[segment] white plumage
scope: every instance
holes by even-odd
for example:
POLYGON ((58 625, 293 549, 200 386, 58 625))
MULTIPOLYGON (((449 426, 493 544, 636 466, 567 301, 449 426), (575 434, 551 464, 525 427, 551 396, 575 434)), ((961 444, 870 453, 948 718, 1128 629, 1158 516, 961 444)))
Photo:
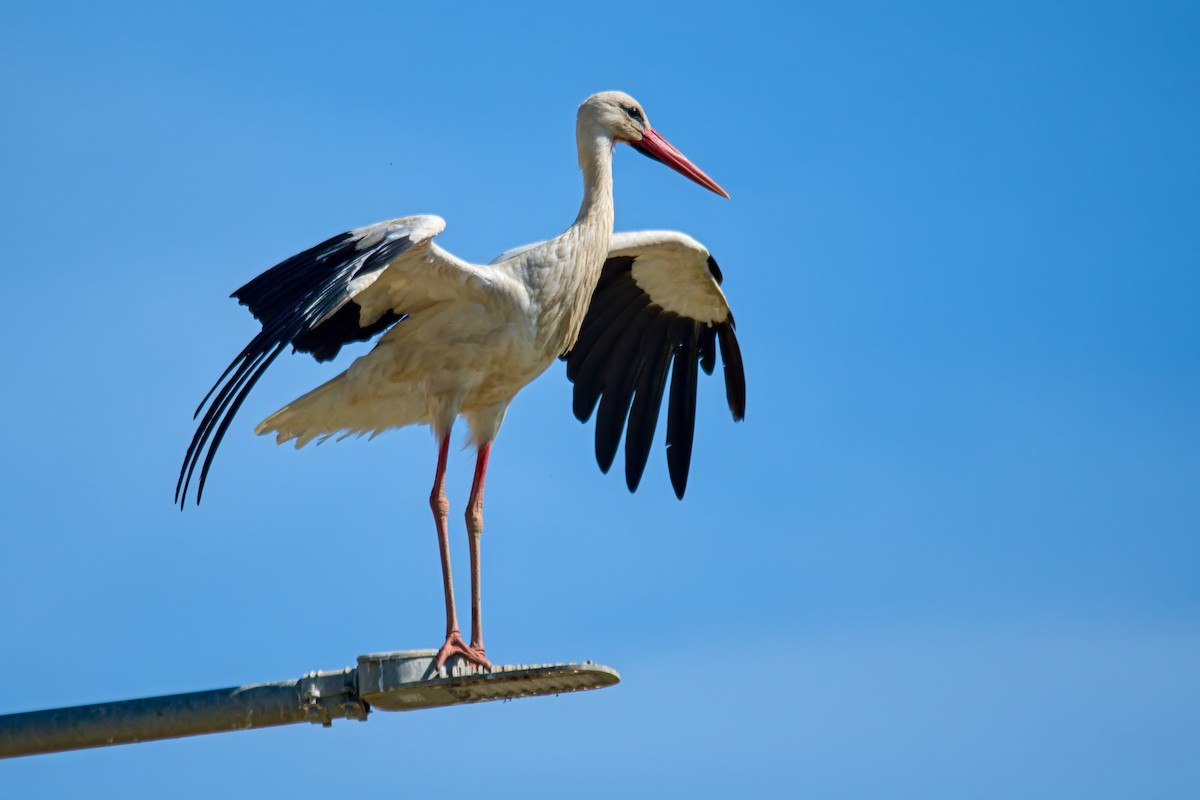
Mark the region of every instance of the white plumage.
POLYGON ((688 236, 671 232, 613 233, 611 160, 615 142, 625 142, 723 196, 729 196, 650 127, 637 101, 621 92, 592 95, 580 106, 576 133, 585 194, 576 222, 554 239, 510 250, 488 266, 468 263, 442 250, 433 240, 446 224, 429 214, 389 220, 336 236, 272 268, 233 293, 263 323, 263 329, 234 360, 196 412, 203 415, 181 471, 175 499, 182 504, 195 469, 199 464, 198 502, 216 449, 247 393, 287 345, 327 361, 346 343, 382 334, 373 349, 341 374, 270 415, 255 430, 299 446, 335 435, 374 434, 411 424, 430 424, 439 440, 439 458, 431 500, 438 532, 447 610, 447 635, 437 663, 454 654, 486 666, 480 622, 479 538, 482 530, 482 495, 488 455, 513 396, 561 356, 568 362, 568 375, 575 383, 574 413, 585 421, 598 406, 596 458, 607 472, 626 429, 626 478, 632 491, 642 475, 670 369, 671 379, 667 434, 668 462, 675 491, 682 497, 690 461, 698 368, 712 371, 718 345, 725 364, 728 402, 736 420, 745 412, 744 376, 729 307, 719 287, 720 273, 706 249, 688 236), (478 460, 467 514, 472 566, 472 643, 465 645, 458 632, 450 573, 444 474, 450 430, 459 415, 467 419, 478 460))

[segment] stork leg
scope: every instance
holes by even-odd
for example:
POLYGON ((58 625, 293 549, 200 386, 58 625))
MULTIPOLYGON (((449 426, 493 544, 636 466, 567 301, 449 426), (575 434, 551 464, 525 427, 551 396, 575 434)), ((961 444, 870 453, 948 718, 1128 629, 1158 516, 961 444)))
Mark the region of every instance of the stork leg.
POLYGON ((481 608, 481 576, 480 545, 483 526, 483 492, 491 446, 491 442, 486 442, 478 448, 477 460, 469 502, 465 513, 470 549, 472 623, 470 648, 487 664, 486 656, 482 633, 481 608))
POLYGON ((457 622, 450 559, 450 550, 448 530, 449 504, 444 488, 449 442, 449 430, 441 437, 434 485, 429 499, 437 530, 442 571, 446 613, 446 639, 436 656, 436 666, 440 669, 451 655, 461 655, 469 661, 486 664, 486 660, 472 651, 462 639, 457 622))

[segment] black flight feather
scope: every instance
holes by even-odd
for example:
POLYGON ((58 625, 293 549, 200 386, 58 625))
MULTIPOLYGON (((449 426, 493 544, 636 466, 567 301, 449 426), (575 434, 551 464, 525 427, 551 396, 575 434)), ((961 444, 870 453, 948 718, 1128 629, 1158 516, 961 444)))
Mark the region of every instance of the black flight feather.
POLYGON ((665 328, 668 321, 661 315, 644 314, 629 326, 613 351, 606 369, 607 376, 596 421, 595 450, 598 464, 603 472, 607 473, 613 462, 620 443, 628 415, 636 382, 644 360, 643 350, 645 341, 665 336, 665 328))
MULTIPOLYGON (((667 463, 673 489, 681 499, 686 489, 693 446, 699 370, 712 374, 719 351, 723 363, 727 400, 735 420, 743 418, 745 402, 745 379, 732 316, 717 324, 671 313, 652 301, 633 279, 632 270, 637 256, 621 256, 607 259, 575 345, 562 359, 567 362, 567 377, 574 383, 573 410, 577 418, 585 422, 595 413, 595 455, 602 472, 608 472, 625 438, 626 482, 632 492, 639 485, 648 459, 669 373, 671 385, 667 406, 667 463)), ((706 262, 708 272, 719 285, 724 277, 711 255, 706 262)))
POLYGON ((669 321, 667 337, 647 344, 651 349, 638 377, 628 422, 625 448, 626 460, 626 483, 630 491, 636 491, 644 472, 653 440, 675 340, 678 335, 677 326, 683 322, 680 318, 675 317, 669 321))
POLYGON ((392 312, 364 326, 358 325, 358 305, 351 300, 350 286, 353 279, 381 270, 414 244, 408 236, 382 237, 376 244, 360 248, 363 233, 341 233, 272 267, 234 292, 232 296, 248 307, 264 327, 232 361, 196 410, 201 420, 187 451, 176 487, 175 499, 182 509, 195 468, 201 466, 195 501, 200 501, 212 460, 233 418, 259 378, 289 343, 299 350, 311 352, 320 360, 336 352, 343 344, 373 335, 402 317, 392 312))
POLYGON ((715 367, 716 353, 716 339, 717 331, 715 325, 702 325, 699 337, 698 345, 700 358, 700 366, 706 374, 711 375, 715 367))
POLYGON ((668 467, 672 485, 678 498, 682 500, 686 488, 694 437, 698 368, 698 341, 701 323, 691 322, 676 345, 673 361, 668 409, 666 438, 668 467))
POLYGON ((732 316, 726 323, 718 326, 718 336, 723 364, 728 406, 735 421, 740 421, 744 418, 746 401, 746 388, 743 361, 734 331, 732 316))
POLYGON ((642 296, 636 298, 612 314, 608 322, 592 340, 584 344, 588 352, 580 357, 573 407, 576 418, 586 422, 605 387, 605 379, 613 365, 613 351, 629 325, 647 310, 650 301, 642 296))

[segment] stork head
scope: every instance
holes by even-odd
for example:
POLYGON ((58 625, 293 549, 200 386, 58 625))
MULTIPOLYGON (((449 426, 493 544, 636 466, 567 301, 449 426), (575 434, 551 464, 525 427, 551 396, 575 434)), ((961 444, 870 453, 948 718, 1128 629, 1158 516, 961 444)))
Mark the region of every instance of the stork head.
POLYGON ((641 104, 629 95, 618 91, 609 91, 595 94, 586 99, 579 108, 577 122, 580 133, 591 132, 607 137, 613 142, 625 142, 644 155, 668 166, 702 186, 728 199, 729 194, 651 127, 641 104))

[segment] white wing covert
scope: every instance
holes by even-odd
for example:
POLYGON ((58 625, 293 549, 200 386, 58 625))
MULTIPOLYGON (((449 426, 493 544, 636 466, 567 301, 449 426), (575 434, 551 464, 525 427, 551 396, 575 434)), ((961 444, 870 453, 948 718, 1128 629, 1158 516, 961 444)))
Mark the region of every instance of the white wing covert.
POLYGON ((669 372, 672 384, 667 405, 667 461, 673 489, 680 499, 686 490, 694 432, 698 368, 711 375, 720 347, 728 405, 735 421, 744 418, 746 389, 743 362, 736 337, 734 320, 720 286, 722 275, 716 262, 702 245, 682 233, 662 231, 616 233, 575 346, 566 356, 568 378, 574 383, 573 408, 576 418, 586 423, 599 403, 596 424, 595 449, 598 466, 607 473, 625 432, 626 480, 630 492, 637 489, 646 466, 669 372))

